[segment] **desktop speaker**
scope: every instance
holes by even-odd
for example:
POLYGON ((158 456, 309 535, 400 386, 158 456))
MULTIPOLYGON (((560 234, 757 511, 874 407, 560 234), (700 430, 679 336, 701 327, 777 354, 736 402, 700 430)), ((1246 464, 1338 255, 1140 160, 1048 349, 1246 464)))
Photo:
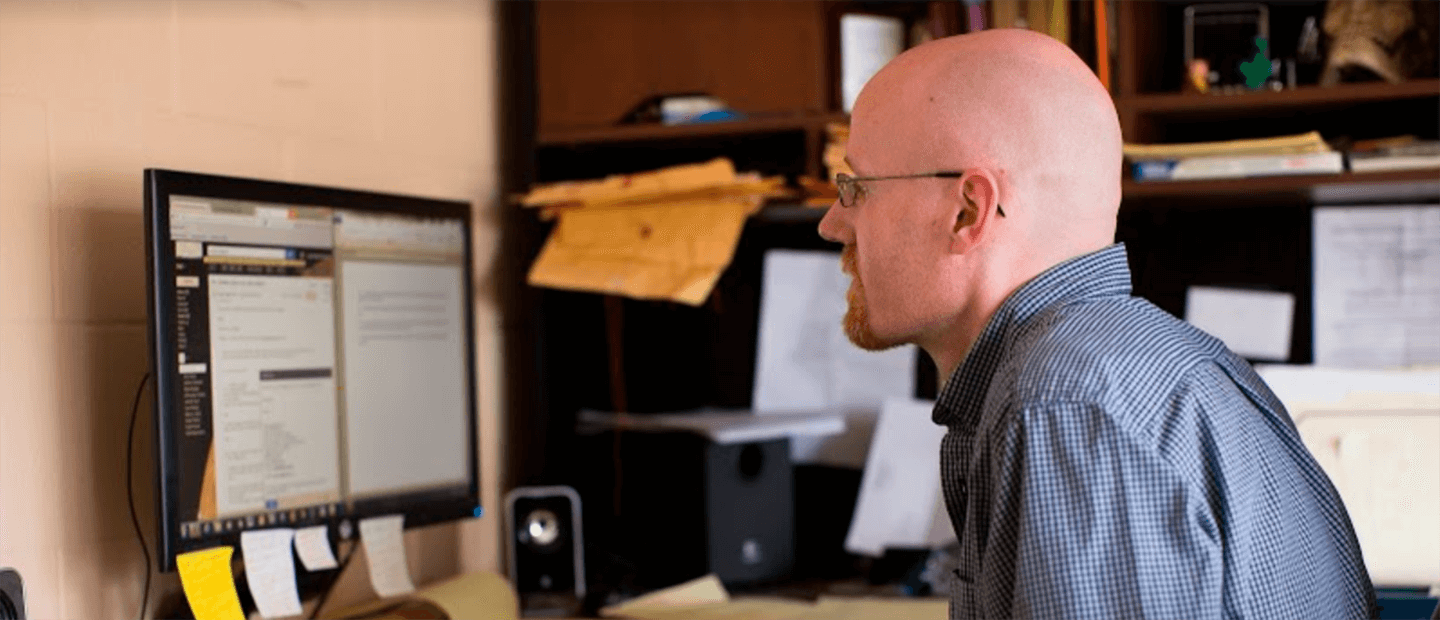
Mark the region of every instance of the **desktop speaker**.
POLYGON ((18 572, 12 569, 0 569, 0 620, 25 620, 25 613, 22 585, 18 572))
POLYGON ((610 432, 591 438, 592 450, 619 450, 617 459, 593 458, 596 463, 618 463, 614 472, 595 481, 591 492, 598 501, 612 496, 612 555, 623 558, 633 568, 635 584, 646 588, 664 587, 713 572, 727 585, 757 584, 791 577, 795 563, 794 472, 789 455, 789 440, 784 438, 746 443, 718 444, 694 433, 622 432, 618 440, 610 432))
POLYGON ((507 544, 509 576, 519 596, 522 609, 527 615, 550 613, 573 614, 583 604, 586 591, 580 497, 573 488, 566 486, 517 487, 506 495, 507 544))

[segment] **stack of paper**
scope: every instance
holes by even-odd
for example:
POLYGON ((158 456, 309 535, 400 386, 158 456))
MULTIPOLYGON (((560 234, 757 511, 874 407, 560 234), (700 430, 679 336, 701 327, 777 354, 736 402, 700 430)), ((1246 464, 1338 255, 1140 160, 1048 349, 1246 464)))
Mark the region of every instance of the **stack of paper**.
POLYGON ((698 306, 707 298, 732 257, 746 217, 756 211, 767 197, 785 195, 782 178, 762 178, 755 173, 737 174, 731 161, 721 158, 702 164, 676 166, 650 172, 586 181, 570 181, 539 186, 522 198, 522 205, 543 209, 546 216, 560 219, 530 271, 528 280, 531 285, 620 295, 640 299, 665 299, 698 306))
POLYGON ((1126 144, 1123 148, 1124 156, 1132 163, 1132 176, 1136 181, 1210 179, 1302 174, 1340 173, 1344 168, 1344 156, 1330 147, 1317 131, 1308 133, 1267 138, 1172 144, 1126 144))
POLYGON ((715 575, 709 575, 618 604, 602 608, 599 615, 608 618, 625 618, 635 620, 876 620, 898 618, 921 620, 946 618, 948 611, 948 598, 938 597, 916 598, 874 598, 822 596, 815 602, 774 597, 731 597, 715 575))

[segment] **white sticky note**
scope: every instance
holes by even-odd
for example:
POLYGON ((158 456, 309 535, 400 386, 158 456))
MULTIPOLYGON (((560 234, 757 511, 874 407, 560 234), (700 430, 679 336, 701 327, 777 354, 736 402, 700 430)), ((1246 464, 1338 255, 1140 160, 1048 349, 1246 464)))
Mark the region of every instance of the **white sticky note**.
POLYGON ((940 491, 939 450, 947 429, 932 422, 933 402, 904 399, 886 400, 881 410, 867 458, 855 511, 844 546, 849 552, 877 557, 883 555, 885 548, 929 548, 943 546, 955 539, 940 491))
POLYGON ((390 515, 365 519, 360 522, 359 527, 368 562, 372 587, 381 598, 410 593, 415 589, 408 571, 403 538, 403 515, 390 515))
POLYGON ((296 530, 294 543, 295 549, 307 571, 316 571, 337 568, 338 564, 328 539, 328 530, 325 524, 296 530))
POLYGON ((298 615, 302 613, 291 550, 294 530, 286 528, 242 531, 240 539, 247 583, 260 615, 266 618, 274 618, 298 615))
POLYGON ((1187 288, 1185 320, 1221 340, 1235 353, 1245 358, 1280 361, 1288 359, 1291 339, 1295 298, 1289 293, 1213 287, 1194 286, 1187 288))

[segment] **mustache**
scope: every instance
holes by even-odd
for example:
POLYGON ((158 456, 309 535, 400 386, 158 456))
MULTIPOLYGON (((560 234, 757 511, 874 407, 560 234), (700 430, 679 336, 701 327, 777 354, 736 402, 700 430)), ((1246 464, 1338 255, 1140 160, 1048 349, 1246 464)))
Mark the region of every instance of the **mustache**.
POLYGON ((858 273, 856 269, 856 249, 854 244, 848 244, 843 247, 841 258, 841 266, 844 273, 853 277, 857 277, 858 273))

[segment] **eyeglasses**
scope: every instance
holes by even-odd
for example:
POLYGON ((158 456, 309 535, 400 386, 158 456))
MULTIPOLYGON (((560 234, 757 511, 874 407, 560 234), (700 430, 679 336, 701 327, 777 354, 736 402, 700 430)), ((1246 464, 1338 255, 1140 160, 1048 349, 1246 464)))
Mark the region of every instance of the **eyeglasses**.
MULTIPOLYGON (((843 173, 836 173, 835 178, 835 183, 838 189, 840 202, 843 207, 853 207, 864 191, 863 187, 859 182, 868 181, 924 178, 960 178, 965 173, 958 171, 937 171, 939 172, 883 176, 858 177, 843 173)), ((1000 216, 1006 216, 1002 207, 997 203, 997 211, 1000 216)))

